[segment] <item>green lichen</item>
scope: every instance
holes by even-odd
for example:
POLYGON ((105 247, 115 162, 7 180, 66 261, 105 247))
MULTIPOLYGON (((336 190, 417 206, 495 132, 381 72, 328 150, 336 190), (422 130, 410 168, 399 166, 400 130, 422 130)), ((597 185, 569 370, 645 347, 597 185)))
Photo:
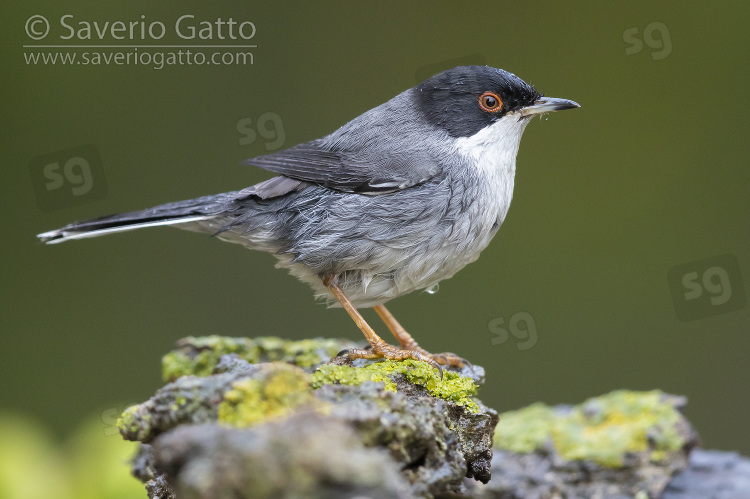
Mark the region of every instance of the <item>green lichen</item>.
POLYGON ((667 457, 667 453, 680 450, 685 443, 677 428, 681 416, 670 399, 660 391, 638 392, 621 390, 599 397, 590 399, 566 412, 561 412, 539 403, 520 410, 502 413, 495 434, 495 447, 516 452, 531 452, 544 446, 545 442, 551 442, 557 453, 567 460, 590 460, 608 467, 622 467, 626 453, 649 452, 651 462, 657 462, 667 457))
POLYGON ((472 398, 477 392, 477 386, 470 378, 464 377, 452 371, 445 371, 442 381, 435 369, 423 362, 408 359, 401 361, 384 360, 372 362, 362 367, 338 366, 327 364, 320 367, 312 376, 312 386, 314 390, 326 384, 359 385, 366 381, 382 382, 386 390, 396 392, 398 387, 391 377, 398 374, 404 375, 409 382, 422 386, 433 396, 450 401, 465 407, 472 412, 478 412, 479 408, 472 398))
POLYGON ((314 399, 310 385, 310 376, 299 368, 283 363, 275 363, 270 365, 269 369, 258 378, 246 378, 235 382, 230 390, 225 393, 223 399, 218 408, 218 422, 229 426, 248 427, 261 422, 286 417, 305 403, 314 407, 314 399))
POLYGON ((173 381, 184 375, 208 376, 212 373, 222 355, 233 353, 250 363, 271 362, 286 362, 304 368, 311 368, 327 361, 342 349, 351 348, 354 344, 346 340, 316 338, 293 341, 275 337, 242 338, 215 336, 187 337, 180 341, 177 349, 165 355, 161 361, 164 381, 173 381))
POLYGON ((343 349, 353 347, 352 343, 346 340, 330 339, 319 338, 298 340, 294 341, 273 337, 260 337, 255 340, 260 349, 261 355, 272 361, 288 362, 302 368, 309 368, 327 361, 343 349))
POLYGON ((179 341, 177 349, 162 357, 162 376, 165 381, 173 381, 182 376, 187 375, 206 376, 211 375, 221 355, 234 353, 251 363, 259 362, 259 348, 253 340, 246 338, 237 338, 212 335, 203 337, 188 337, 179 341))
POLYGON ((177 396, 174 401, 170 406, 171 411, 174 412, 180 411, 179 410, 181 406, 185 406, 187 403, 187 399, 183 396, 177 396))
POLYGON ((552 431, 554 420, 553 410, 547 405, 540 403, 536 403, 523 409, 504 413, 500 417, 500 423, 496 426, 494 442, 496 447, 522 453, 532 452, 537 449, 542 448, 552 431))
POLYGON ((150 417, 149 413, 144 416, 139 413, 139 405, 134 405, 125 409, 116 422, 116 426, 121 433, 136 434, 149 432, 150 417))

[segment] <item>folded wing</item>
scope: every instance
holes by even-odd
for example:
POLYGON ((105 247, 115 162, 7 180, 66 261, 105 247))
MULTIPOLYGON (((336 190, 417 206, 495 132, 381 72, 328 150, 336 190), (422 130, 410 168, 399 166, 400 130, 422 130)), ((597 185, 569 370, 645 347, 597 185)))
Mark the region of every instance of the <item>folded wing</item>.
POLYGON ((254 165, 296 180, 314 183, 339 191, 370 194, 379 194, 391 192, 410 187, 426 181, 438 174, 441 169, 438 161, 425 151, 404 145, 396 150, 387 147, 379 148, 377 144, 372 143, 364 144, 356 149, 324 145, 322 139, 301 144, 279 152, 246 160, 245 164, 254 165))

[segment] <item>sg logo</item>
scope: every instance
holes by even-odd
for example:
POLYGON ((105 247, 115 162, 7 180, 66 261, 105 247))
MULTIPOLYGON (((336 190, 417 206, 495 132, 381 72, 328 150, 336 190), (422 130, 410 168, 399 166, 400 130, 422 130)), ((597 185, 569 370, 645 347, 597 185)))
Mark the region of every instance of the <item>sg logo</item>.
POLYGON ((41 210, 47 212, 83 204, 106 197, 107 189, 101 159, 98 149, 92 145, 86 145, 40 156, 32 159, 29 165, 32 183, 35 191, 37 203, 41 210))
POLYGON ((67 183, 73 196, 80 196, 90 192, 93 186, 93 181, 90 164, 84 157, 76 156, 68 159, 62 166, 58 161, 44 165, 43 170, 43 175, 48 180, 45 185, 47 191, 57 190, 65 186, 67 183))
POLYGON ((688 321, 738 310, 744 307, 746 303, 745 294, 738 261, 735 256, 727 254, 674 267, 668 271, 668 278, 676 313, 681 320, 688 321))
POLYGON ((120 416, 124 411, 128 407, 136 404, 131 404, 123 407, 114 407, 108 408, 102 411, 100 416, 100 420, 103 426, 103 431, 105 436, 119 435, 119 430, 117 427, 117 422, 120 416))
POLYGON ((527 312, 517 312, 511 316, 506 327, 504 317, 499 317, 491 320, 488 324, 488 330, 493 336, 491 340, 492 345, 494 346, 506 343, 512 335, 517 340, 523 340, 517 342, 516 346, 519 351, 527 350, 536 345, 538 337, 536 326, 532 315, 527 312))
POLYGON ((258 134, 264 141, 264 146, 267 151, 271 151, 279 149, 285 142, 285 133, 282 119, 277 113, 267 112, 260 115, 253 125, 253 119, 249 117, 238 120, 236 124, 236 130, 240 134, 239 145, 247 145, 255 143, 258 138, 258 134))
POLYGON ((626 29, 623 33, 623 40, 626 44, 625 55, 632 55, 640 53, 643 49, 644 43, 651 49, 651 56, 652 60, 660 60, 664 59, 670 55, 672 51, 672 45, 670 33, 666 25, 655 20, 644 27, 642 35, 642 39, 639 27, 633 27, 626 29))

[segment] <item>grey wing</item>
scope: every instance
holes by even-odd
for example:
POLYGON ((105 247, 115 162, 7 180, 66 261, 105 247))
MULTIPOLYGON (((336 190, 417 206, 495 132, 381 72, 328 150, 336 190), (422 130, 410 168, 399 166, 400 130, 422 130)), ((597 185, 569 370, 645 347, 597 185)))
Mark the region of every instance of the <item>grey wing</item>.
POLYGON ((373 194, 387 193, 407 188, 426 181, 438 174, 441 170, 439 162, 429 152, 402 144, 394 150, 389 150, 387 146, 381 148, 371 142, 356 150, 333 146, 326 146, 320 138, 279 152, 245 160, 245 164, 254 165, 290 178, 317 184, 340 191, 373 194))

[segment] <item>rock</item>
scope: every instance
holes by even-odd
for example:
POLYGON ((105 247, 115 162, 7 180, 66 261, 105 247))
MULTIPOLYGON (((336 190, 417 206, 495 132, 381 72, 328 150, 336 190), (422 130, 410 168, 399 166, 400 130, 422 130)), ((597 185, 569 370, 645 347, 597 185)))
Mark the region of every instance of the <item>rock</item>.
POLYGON ((660 496, 674 476, 687 467, 688 454, 698 442, 698 437, 680 411, 686 403, 685 399, 657 391, 645 392, 616 391, 587 401, 580 405, 551 407, 541 404, 535 404, 524 409, 501 414, 495 437, 496 450, 492 462, 492 482, 485 486, 470 485, 472 497, 493 498, 547 498, 564 497, 587 498, 654 498, 660 496))
POLYGON ((355 345, 348 341, 324 339, 289 341, 268 337, 255 339, 212 337, 186 338, 162 360, 166 384, 147 401, 124 411, 117 425, 125 438, 142 442, 132 464, 132 474, 144 483, 151 499, 247 497, 377 498, 450 497, 549 499, 567 498, 638 499, 737 499, 750 497, 750 459, 728 452, 694 450, 699 438, 681 412, 687 400, 655 390, 647 392, 616 391, 573 406, 534 405, 499 415, 475 397, 485 371, 478 365, 445 371, 442 377, 426 364, 414 361, 354 360, 330 355, 355 345))
POLYGON ((132 474, 146 483, 149 497, 342 497, 431 497, 463 491, 465 477, 488 482, 492 457, 492 437, 498 413, 484 406, 475 396, 485 371, 477 365, 462 369, 468 376, 446 369, 441 379, 437 371, 418 361, 356 361, 357 365, 342 357, 324 365, 331 354, 354 345, 340 340, 308 340, 292 343, 273 338, 250 339, 211 337, 184 339, 163 361, 164 378, 169 382, 147 401, 127 409, 117 423, 124 438, 142 442, 141 452, 134 460, 132 474))
POLYGON ((174 381, 184 375, 208 376, 212 374, 224 355, 233 354, 239 359, 244 360, 251 364, 256 364, 275 361, 289 363, 312 372, 317 367, 327 362, 339 352, 345 349, 359 347, 355 343, 348 340, 319 338, 294 341, 274 337, 238 338, 218 336, 212 336, 183 338, 177 342, 177 348, 162 358, 162 373, 165 381, 174 381))
POLYGON ((651 495, 641 489, 634 494, 623 492, 623 485, 632 480, 632 473, 625 470, 611 470, 609 474, 602 474, 602 469, 594 468, 592 476, 585 476, 592 471, 584 467, 580 468, 581 473, 577 476, 570 473, 570 468, 557 468, 538 454, 517 454, 495 450, 492 464, 493 480, 485 486, 468 483, 467 494, 460 497, 516 499, 588 498, 621 499, 629 498, 644 499, 652 498, 667 499, 750 499, 750 458, 741 456, 734 452, 713 451, 697 448, 692 450, 686 468, 673 476, 661 494, 651 495), (538 486, 534 488, 528 486, 532 480, 539 480, 538 486), (521 489, 519 483, 524 483, 526 487, 521 489))
POLYGON ((729 452, 695 449, 690 456, 688 468, 678 475, 671 481, 662 495, 662 499, 745 499, 750 498, 750 458, 741 456, 735 452, 729 452))
POLYGON ((472 477, 486 482, 490 477, 489 465, 492 454, 491 433, 497 421, 495 412, 485 408, 475 413, 452 403, 421 396, 385 391, 376 383, 368 381, 358 386, 328 385, 319 389, 317 395, 322 400, 331 402, 330 416, 354 426, 365 445, 388 449, 391 457, 399 466, 411 487, 412 494, 422 498, 461 489, 463 477, 472 477))
POLYGON ((396 464, 383 449, 365 447, 353 428, 345 423, 314 413, 300 414, 250 430, 224 427, 214 424, 181 426, 156 438, 153 444, 153 466, 164 471, 168 483, 173 484, 179 498, 272 497, 344 498, 357 496, 387 498, 409 498, 409 487, 396 464))

